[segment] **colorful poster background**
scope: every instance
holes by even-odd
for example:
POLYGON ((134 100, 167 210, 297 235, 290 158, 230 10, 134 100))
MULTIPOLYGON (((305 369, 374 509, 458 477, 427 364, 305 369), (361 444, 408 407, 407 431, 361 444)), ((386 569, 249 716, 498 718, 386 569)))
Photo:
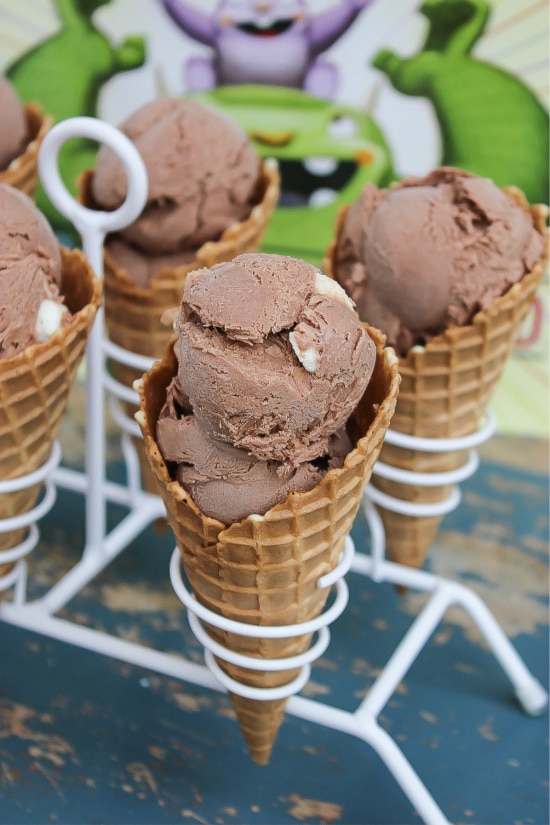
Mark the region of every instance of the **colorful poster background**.
MULTIPOLYGON (((51 82, 43 95, 66 105, 72 99, 64 83, 91 83, 79 45, 89 40, 89 25, 102 36, 94 46, 98 61, 103 60, 101 83, 94 79, 95 114, 116 125, 140 105, 162 94, 186 94, 184 67, 190 58, 208 56, 212 50, 183 33, 167 14, 160 0, 115 0, 101 4, 46 0, 0 0, 0 69, 6 72, 14 62, 60 32, 63 18, 69 46, 62 67, 62 80, 51 82), (80 8, 92 9, 85 27, 77 13, 80 8)), ((421 48, 426 36, 427 20, 420 12, 420 0, 371 0, 343 35, 324 53, 337 71, 339 84, 335 99, 351 109, 368 115, 387 143, 395 175, 423 174, 439 162, 442 149, 441 125, 435 115, 433 103, 421 95, 413 96, 398 91, 385 73, 371 65, 380 49, 389 49, 401 57, 414 56, 421 48)), ((549 286, 547 277, 506 370, 493 403, 500 432, 547 438, 549 433, 549 349, 548 332, 549 286)), ((517 78, 548 108, 549 19, 547 2, 538 0, 493 0, 488 24, 470 52, 476 59, 500 67, 517 78)), ((335 5, 328 0, 313 0, 305 5, 314 14, 335 5)), ((302 257, 316 258, 325 238, 319 233, 319 250, 305 243, 302 257)), ((210 0, 194 4, 203 11, 213 11, 217 3, 210 0)), ((63 111, 63 117, 83 111, 63 111)), ((277 249, 279 238, 271 245, 277 249)))

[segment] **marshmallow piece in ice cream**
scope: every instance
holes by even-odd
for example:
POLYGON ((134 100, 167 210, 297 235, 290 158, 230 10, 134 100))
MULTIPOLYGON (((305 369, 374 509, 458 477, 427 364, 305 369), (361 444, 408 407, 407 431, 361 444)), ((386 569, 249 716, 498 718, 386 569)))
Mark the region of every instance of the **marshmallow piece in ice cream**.
POLYGON ((23 152, 27 139, 27 125, 24 107, 11 83, 4 77, 0 75, 0 170, 6 169, 12 161, 23 152))
POLYGON ((69 315, 68 310, 63 306, 59 291, 61 280, 61 258, 58 244, 54 234, 46 219, 33 202, 25 193, 6 184, 0 184, 0 357, 7 358, 16 355, 29 345, 41 341, 47 340, 69 315))
POLYGON ((35 326, 35 337, 38 342, 46 342, 53 334, 57 330, 61 327, 63 319, 66 315, 67 311, 63 305, 51 299, 47 298, 41 301, 38 311, 35 326))
MULTIPOLYGON (((289 333, 289 339, 294 351, 304 367, 309 372, 315 372, 319 369, 320 363, 320 353, 319 348, 309 332, 311 332, 306 324, 300 328, 300 325, 293 331, 289 333)), ((315 276, 315 291, 324 295, 331 296, 349 306, 352 312, 354 308, 351 300, 340 286, 321 272, 317 272, 315 276)))
POLYGON ((374 367, 377 348, 354 311, 347 295, 311 264, 289 257, 272 254, 246 253, 227 263, 195 271, 187 277, 180 314, 175 326, 179 334, 179 381, 190 402, 196 419, 209 436, 250 452, 254 457, 294 466, 326 454, 331 436, 344 425, 366 389, 374 367))
MULTIPOLYGON (((261 161, 246 133, 234 122, 219 111, 191 99, 163 97, 144 105, 123 122, 119 127, 132 141, 140 153, 147 170, 149 186, 148 198, 143 211, 136 221, 119 233, 121 238, 143 253, 158 255, 198 249, 204 242, 217 240, 229 226, 248 217, 261 195, 259 189, 262 179, 261 161)), ((123 202, 127 191, 126 177, 120 160, 107 146, 99 150, 92 186, 93 196, 101 208, 114 209, 123 202)))

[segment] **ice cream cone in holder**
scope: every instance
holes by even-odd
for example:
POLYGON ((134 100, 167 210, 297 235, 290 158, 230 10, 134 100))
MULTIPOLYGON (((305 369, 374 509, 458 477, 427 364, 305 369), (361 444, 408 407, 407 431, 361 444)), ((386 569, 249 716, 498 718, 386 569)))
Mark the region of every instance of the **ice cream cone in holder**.
POLYGON ((45 342, 31 345, 13 357, 0 359, 0 591, 10 583, 6 578, 16 561, 35 546, 31 536, 26 536, 42 512, 48 509, 43 502, 34 509, 47 474, 59 459, 59 449, 55 442, 55 437, 66 407, 69 396, 101 298, 101 285, 81 251, 61 248, 62 264, 61 292, 72 315, 70 322, 59 329, 45 342))
POLYGON ((343 468, 329 470, 318 485, 309 492, 293 493, 262 516, 252 515, 228 526, 203 514, 178 482, 172 480, 155 440, 156 420, 166 397, 166 389, 177 370, 177 360, 171 345, 163 358, 135 384, 140 396, 140 409, 136 416, 143 434, 145 450, 177 542, 170 571, 176 592, 187 607, 191 627, 205 647, 206 662, 229 692, 237 718, 253 760, 266 765, 283 718, 288 697, 299 691, 309 676, 307 663, 320 656, 328 643, 326 625, 344 609, 343 580, 332 605, 328 599, 332 584, 349 566, 353 547, 348 536, 394 409, 399 382, 396 357, 391 349, 384 349, 381 337, 371 332, 377 343, 377 357, 373 376, 360 405, 352 417, 351 441, 357 446, 347 455, 343 468), (191 592, 183 584, 180 568, 180 555, 191 592), (312 637, 319 630, 319 639, 311 648, 312 637))
POLYGON ((39 105, 33 103, 29 103, 24 106, 28 129, 28 142, 23 152, 10 163, 8 167, 0 172, 0 183, 8 184, 24 192, 30 197, 34 199, 38 182, 38 154, 42 140, 53 124, 53 119, 48 115, 43 113, 39 105))
MULTIPOLYGON (((180 305, 187 273, 195 269, 230 260, 240 254, 258 250, 279 197, 280 183, 278 167, 274 160, 263 160, 262 173, 261 199, 253 208, 248 218, 227 228, 218 240, 206 242, 197 250, 193 262, 174 268, 162 268, 155 274, 148 287, 140 287, 134 283, 127 271, 118 266, 106 251, 104 257, 105 321, 109 339, 115 346, 110 348, 107 341, 106 350, 110 356, 109 367, 115 379, 127 389, 125 395, 136 399, 123 402, 124 413, 130 419, 126 430, 132 434, 135 429, 134 414, 137 409, 137 397, 132 389, 133 383, 146 369, 132 365, 132 356, 126 356, 124 351, 150 359, 150 363, 162 357, 168 342, 172 336, 172 325, 163 320, 164 312, 180 305)), ((133 435, 133 439, 140 462, 143 484, 146 490, 156 493, 156 483, 144 453, 141 437, 133 435)), ((86 171, 79 182, 80 201, 92 209, 97 209, 91 190, 93 171, 86 171)))
MULTIPOLYGON (((478 312, 469 325, 452 327, 423 346, 415 346, 398 362, 401 382, 395 413, 369 487, 369 495, 376 506, 384 525, 386 555, 391 561, 417 568, 422 566, 445 514, 456 508, 460 498, 457 483, 472 475, 479 463, 474 448, 492 434, 496 424, 487 409, 504 367, 514 347, 522 324, 534 300, 545 271, 548 256, 547 249, 543 259, 503 295, 494 300, 489 309, 478 312)), ((529 206, 519 189, 509 188, 510 193, 522 208, 531 211, 535 227, 546 236, 546 207, 529 206)), ((333 240, 324 266, 328 274, 334 273, 334 256, 337 243, 333 240)), ((345 219, 345 207, 338 217, 336 236, 345 219)))

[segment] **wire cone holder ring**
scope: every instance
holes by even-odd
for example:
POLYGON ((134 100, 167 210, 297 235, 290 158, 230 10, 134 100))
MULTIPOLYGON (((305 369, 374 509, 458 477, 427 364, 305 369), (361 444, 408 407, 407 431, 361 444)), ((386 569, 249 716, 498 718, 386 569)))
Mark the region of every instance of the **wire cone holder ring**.
POLYGON ((317 659, 327 648, 331 638, 327 627, 345 610, 349 595, 347 586, 343 578, 350 568, 353 560, 354 548, 352 539, 348 536, 345 541, 344 548, 339 564, 330 573, 323 576, 317 581, 317 587, 321 589, 336 584, 336 598, 330 607, 313 619, 299 624, 275 626, 255 625, 228 619, 201 605, 185 586, 181 576, 181 558, 178 548, 174 550, 170 565, 170 577, 176 594, 188 610, 188 620, 194 634, 205 649, 205 661, 217 679, 230 691, 246 698, 260 700, 269 700, 286 698, 300 691, 309 679, 310 671, 309 663, 317 659), (277 659, 268 659, 249 656, 233 651, 212 639, 204 629, 200 621, 239 635, 257 638, 285 638, 313 633, 319 633, 318 641, 305 652, 294 656, 277 659), (229 677, 216 663, 214 656, 237 666, 260 671, 282 671, 300 667, 301 671, 295 679, 284 685, 272 688, 252 687, 229 677))
MULTIPOLYGON (((443 453, 451 450, 468 451, 465 463, 454 469, 440 472, 424 472, 412 471, 386 464, 379 460, 373 470, 373 475, 406 484, 412 484, 423 487, 454 485, 472 476, 479 467, 479 456, 473 448, 482 444, 494 434, 496 427, 495 417, 491 411, 487 411, 485 420, 473 434, 455 438, 437 438, 417 437, 391 430, 386 433, 386 442, 405 448, 434 453, 443 453)), ((403 515, 420 518, 432 516, 441 516, 451 512, 459 505, 461 498, 460 490, 456 486, 452 487, 447 497, 440 501, 425 503, 413 502, 390 495, 369 484, 366 489, 366 494, 376 505, 403 515)))
MULTIPOLYGON (((128 437, 142 439, 141 431, 133 416, 129 415, 125 408, 125 403, 137 406, 139 402, 139 397, 137 392, 105 370, 103 376, 103 384, 108 393, 108 402, 110 414, 123 433, 127 443, 125 448, 135 449, 128 437)), ((102 344, 104 354, 114 362, 146 372, 154 364, 154 359, 127 350, 104 337, 102 344)))
POLYGON ((10 532, 23 528, 27 528, 27 534, 24 539, 0 554, 0 562, 3 564, 18 563, 0 578, 0 593, 22 579, 25 574, 24 559, 37 545, 40 537, 40 533, 36 523, 50 511, 56 500, 56 487, 49 478, 54 468, 58 466, 61 458, 61 449, 58 442, 54 441, 50 455, 44 464, 36 470, 25 475, 10 480, 0 481, 0 494, 17 492, 42 482, 44 489, 44 494, 38 503, 27 511, 18 515, 0 520, 0 533, 10 532))

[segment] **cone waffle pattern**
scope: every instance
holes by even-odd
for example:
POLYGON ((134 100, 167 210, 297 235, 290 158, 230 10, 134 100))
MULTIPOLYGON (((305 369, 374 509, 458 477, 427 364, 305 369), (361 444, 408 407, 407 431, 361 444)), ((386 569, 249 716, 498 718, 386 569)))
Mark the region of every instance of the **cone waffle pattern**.
MULTIPOLYGON (((2 480, 13 479, 37 470, 49 457, 58 428, 65 411, 68 398, 101 298, 101 286, 82 253, 61 248, 63 270, 61 292, 73 317, 68 325, 60 329, 46 342, 29 346, 20 354, 8 359, 0 359, 0 464, 2 480)), ((0 494, 0 519, 9 518, 31 509, 35 504, 41 484, 17 492, 0 494)), ((0 534, 0 551, 17 545, 24 536, 26 528, 0 534)))
MULTIPOLYGON (((422 347, 415 347, 399 363, 401 382, 399 396, 391 426, 392 430, 419 437, 438 438, 456 438, 475 432, 484 416, 505 364, 513 349, 523 322, 535 298, 537 289, 543 277, 548 257, 547 249, 544 258, 504 295, 496 299, 490 308, 477 314, 470 325, 451 328, 422 347)), ((438 530, 442 516, 416 517, 402 515, 378 506, 386 534, 386 551, 390 560, 414 567, 421 567, 438 530)), ((430 453, 407 449, 385 443, 380 455, 380 461, 406 470, 429 473, 449 471, 464 465, 467 459, 466 451, 430 453)), ((374 474, 372 484, 392 497, 420 503, 429 503, 446 500, 453 489, 449 486, 426 487, 384 479, 374 474)), ((520 206, 530 212, 536 228, 548 238, 546 228, 546 208, 539 206, 530 207, 519 190, 511 187, 507 190, 520 206)), ((330 247, 325 265, 329 274, 334 273, 336 245, 335 239, 330 247)), ((337 217, 336 237, 345 219, 345 207, 337 217)))
MULTIPOLYGON (((316 588, 317 580, 336 566, 361 501, 362 493, 380 451, 385 433, 394 410, 398 387, 397 360, 392 350, 384 350, 380 338, 373 332, 378 348, 375 372, 355 416, 353 437, 358 446, 347 456, 344 468, 330 471, 311 492, 290 494, 284 502, 272 508, 263 517, 251 516, 228 527, 202 514, 179 483, 172 481, 154 438, 155 426, 170 380, 177 370, 177 361, 171 345, 162 360, 135 385, 140 394, 141 406, 136 416, 143 433, 145 449, 166 507, 168 520, 174 532, 191 588, 200 602, 216 613, 244 623, 266 625, 285 625, 304 622, 316 616, 323 610, 329 591, 316 588)), ((260 764, 268 763, 276 735, 284 716, 286 700, 255 700, 231 694, 233 705, 252 758, 260 764)), ((229 649, 254 657, 277 658, 299 654, 309 648, 310 636, 271 640, 251 638, 218 630, 208 625, 210 635, 229 649)), ((297 675, 297 671, 261 672, 218 662, 225 672, 239 682, 256 687, 269 687, 287 684, 297 675)))
MULTIPOLYGON (((233 224, 224 232, 219 240, 206 242, 198 249, 194 262, 173 269, 165 268, 156 273, 148 287, 140 287, 134 284, 126 271, 118 267, 106 251, 104 263, 105 318, 109 340, 131 352, 157 359, 162 358, 167 344, 173 334, 172 328, 161 321, 162 312, 180 306, 187 272, 230 260, 240 254, 258 250, 279 197, 280 181, 277 164, 267 159, 263 164, 263 197, 245 221, 233 224)), ((134 382, 142 373, 134 368, 113 361, 110 365, 116 379, 129 388, 134 382)), ((140 439, 134 439, 140 461, 145 489, 157 492, 140 439)), ((80 199, 88 206, 97 208, 91 192, 93 173, 89 171, 82 176, 80 183, 80 199)), ((125 412, 132 417, 138 407, 125 403, 125 412)))
POLYGON ((15 158, 5 170, 0 171, 0 183, 8 184, 22 191, 34 200, 38 181, 37 161, 39 148, 44 137, 51 127, 53 122, 52 118, 44 114, 38 105, 30 103, 24 106, 28 126, 29 142, 23 153, 19 157, 15 158))

